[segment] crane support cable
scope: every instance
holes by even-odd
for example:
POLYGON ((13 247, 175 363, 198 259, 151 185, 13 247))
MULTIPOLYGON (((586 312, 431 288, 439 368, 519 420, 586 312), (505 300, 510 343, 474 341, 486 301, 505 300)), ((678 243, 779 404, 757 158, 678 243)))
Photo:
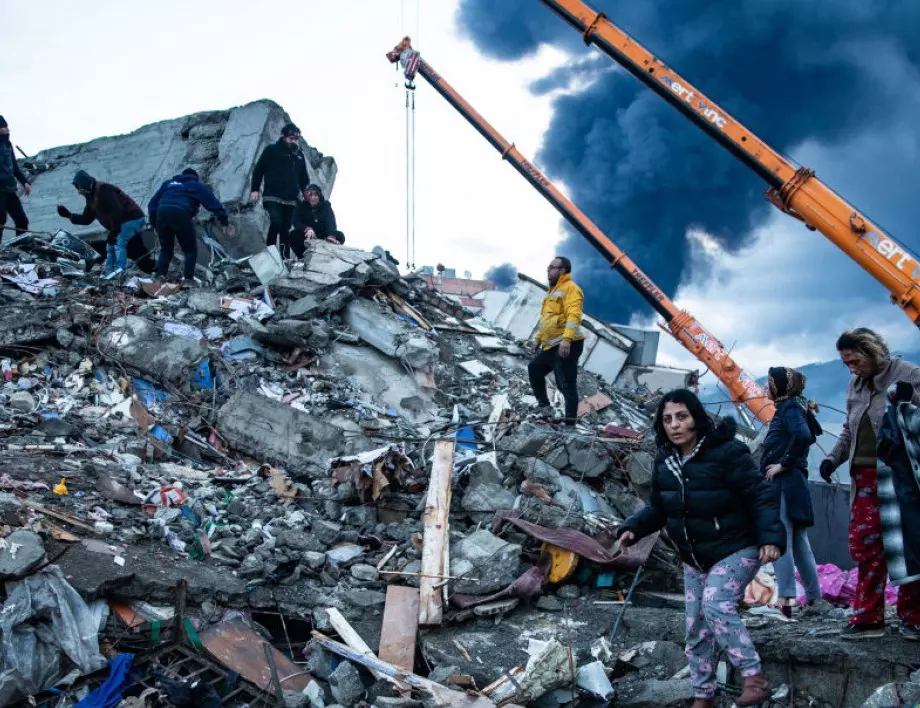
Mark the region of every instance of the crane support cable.
POLYGON ((717 338, 710 333, 689 313, 679 310, 674 302, 618 247, 531 162, 524 157, 517 148, 500 134, 413 49, 409 38, 405 37, 387 56, 391 63, 401 63, 410 82, 417 72, 474 127, 524 179, 534 187, 583 236, 606 258, 611 265, 664 319, 667 330, 721 381, 737 405, 745 405, 757 419, 766 424, 773 418, 775 407, 755 379, 740 368, 717 338))

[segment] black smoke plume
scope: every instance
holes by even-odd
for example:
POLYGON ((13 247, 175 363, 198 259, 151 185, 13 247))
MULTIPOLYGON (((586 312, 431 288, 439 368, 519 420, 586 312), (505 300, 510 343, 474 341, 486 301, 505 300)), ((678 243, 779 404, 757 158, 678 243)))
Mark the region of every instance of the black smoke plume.
POLYGON ((494 266, 487 270, 485 274, 485 279, 493 282, 497 290, 502 291, 507 291, 512 289, 515 285, 517 281, 517 269, 512 263, 505 263, 500 265, 494 266))
MULTIPOLYGON (((916 113, 920 102, 920 2, 894 0, 644 0, 638 2, 591 0, 592 4, 779 152, 788 153, 812 144, 836 149, 840 160, 824 168, 849 188, 881 191, 877 184, 918 184, 920 169, 916 113), (846 151, 850 142, 870 134, 905 133, 915 138, 894 162, 856 161, 846 151)), ((686 276, 692 248, 687 231, 704 230, 726 251, 733 252, 749 242, 754 228, 763 225, 772 208, 763 200, 764 183, 710 138, 597 49, 584 47, 579 34, 537 0, 461 0, 457 17, 459 27, 485 54, 508 61, 530 55, 546 44, 572 52, 572 62, 531 86, 536 93, 559 91, 553 101, 553 116, 537 159, 550 177, 568 185, 575 202, 671 296, 686 276)), ((574 260, 573 275, 585 291, 589 309, 600 317, 623 321, 634 313, 649 313, 648 306, 612 272, 603 258, 572 230, 559 249, 574 260)), ((910 246, 920 212, 920 200, 899 201, 900 211, 875 216, 902 242, 910 246)), ((848 200, 868 211, 859 193, 847 193, 848 200)), ((802 239, 822 238, 801 228, 802 239)), ((868 275, 854 287, 871 287, 868 275)))

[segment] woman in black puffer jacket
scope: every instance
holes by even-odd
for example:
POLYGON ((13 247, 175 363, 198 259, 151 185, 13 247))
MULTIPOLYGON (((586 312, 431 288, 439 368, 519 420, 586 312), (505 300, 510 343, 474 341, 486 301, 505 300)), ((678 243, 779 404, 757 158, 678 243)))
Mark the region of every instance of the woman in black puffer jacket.
POLYGON ((720 647, 744 678, 744 690, 736 704, 743 706, 759 704, 770 695, 758 654, 736 608, 748 584, 755 576, 760 564, 777 560, 783 551, 787 534, 780 520, 777 496, 760 475, 747 446, 735 439, 736 423, 727 417, 714 426, 696 395, 683 388, 666 394, 658 406, 654 426, 659 447, 648 505, 627 520, 618 532, 622 545, 628 545, 664 527, 677 545, 684 564, 687 626, 686 647, 696 699, 693 708, 707 708, 714 705, 717 657, 720 647))

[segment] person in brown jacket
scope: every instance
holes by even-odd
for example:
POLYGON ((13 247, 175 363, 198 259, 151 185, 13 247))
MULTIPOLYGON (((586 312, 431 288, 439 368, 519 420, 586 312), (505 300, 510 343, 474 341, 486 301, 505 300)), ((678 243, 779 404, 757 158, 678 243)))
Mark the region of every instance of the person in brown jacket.
MULTIPOLYGON (((885 636, 885 611, 884 592, 888 576, 888 569, 884 550, 877 468, 877 438, 887 407, 888 387, 902 381, 912 388, 912 403, 920 406, 920 367, 891 355, 885 341, 874 331, 864 328, 847 330, 838 338, 836 346, 841 359, 853 375, 848 388, 846 402, 846 419, 836 445, 820 465, 820 475, 829 482, 834 470, 844 462, 849 462, 851 479, 851 513, 849 529, 850 556, 858 563, 857 595, 854 601, 854 616, 841 634, 848 639, 885 636)), ((897 610, 902 623, 902 635, 914 639, 920 639, 920 581, 900 586, 897 610)))
POLYGON ((89 225, 96 219, 108 231, 107 240, 105 272, 107 278, 113 278, 127 269, 127 255, 129 242, 139 237, 146 221, 146 216, 138 204, 122 190, 114 185, 96 180, 83 170, 79 170, 73 180, 73 186, 87 200, 82 214, 74 214, 61 204, 57 208, 58 214, 78 225, 89 225))

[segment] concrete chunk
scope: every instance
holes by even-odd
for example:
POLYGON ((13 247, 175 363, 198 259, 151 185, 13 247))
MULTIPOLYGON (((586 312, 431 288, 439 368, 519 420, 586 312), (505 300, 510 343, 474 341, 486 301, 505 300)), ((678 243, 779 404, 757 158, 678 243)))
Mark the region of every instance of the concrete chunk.
POLYGON ((437 360, 438 354, 436 346, 419 330, 390 314, 384 312, 373 302, 363 299, 356 299, 348 305, 345 312, 346 320, 349 326, 363 341, 389 356, 399 359, 412 368, 421 369, 430 369, 437 360))
POLYGON ((340 429, 283 404, 255 394, 241 392, 233 396, 218 412, 218 429, 234 448, 267 461, 278 462, 293 471, 309 471, 321 474, 327 459, 338 455, 346 444, 340 429))

